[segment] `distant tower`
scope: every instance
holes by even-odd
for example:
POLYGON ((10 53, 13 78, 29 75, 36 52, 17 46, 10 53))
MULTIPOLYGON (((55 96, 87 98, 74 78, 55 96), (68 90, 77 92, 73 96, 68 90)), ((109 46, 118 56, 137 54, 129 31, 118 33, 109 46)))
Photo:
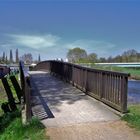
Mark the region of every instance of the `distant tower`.
POLYGON ((41 60, 40 53, 38 57, 38 62, 42 61, 41 60))

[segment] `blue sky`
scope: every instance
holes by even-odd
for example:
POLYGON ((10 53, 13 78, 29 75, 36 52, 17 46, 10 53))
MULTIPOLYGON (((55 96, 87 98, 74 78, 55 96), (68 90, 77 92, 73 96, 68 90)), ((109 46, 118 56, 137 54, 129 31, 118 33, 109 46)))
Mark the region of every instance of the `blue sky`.
POLYGON ((1 48, 0 56, 4 50, 9 57, 9 49, 13 49, 13 52, 17 47, 21 55, 24 53, 31 52, 36 60, 39 53, 43 59, 65 58, 67 53, 69 49, 76 47, 80 47, 84 49, 89 53, 97 53, 99 57, 105 57, 114 56, 121 53, 126 50, 131 49, 135 49, 140 52, 140 1, 136 0, 117 0, 89 0, 91 1, 85 0, 31 0, 0 0, 0 50, 1 48))

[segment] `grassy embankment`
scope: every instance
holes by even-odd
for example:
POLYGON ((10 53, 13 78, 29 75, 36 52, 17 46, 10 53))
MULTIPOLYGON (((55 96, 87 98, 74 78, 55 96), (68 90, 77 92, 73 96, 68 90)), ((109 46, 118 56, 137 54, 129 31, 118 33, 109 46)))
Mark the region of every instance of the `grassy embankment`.
POLYGON ((105 70, 117 71, 118 72, 128 73, 132 76, 129 78, 133 79, 140 80, 140 69, 130 68, 119 67, 111 66, 102 66, 91 64, 92 69, 93 68, 105 70))
MULTIPOLYGON (((25 126, 22 125, 21 116, 21 115, 20 111, 19 111, 12 113, 4 114, 0 107, 0 109, 0 140, 46 140, 50 139, 45 135, 45 129, 43 125, 41 123, 37 118, 33 118, 29 124, 25 126)), ((0 79, 0 106, 1 106, 2 103, 7 101, 7 97, 1 81, 0 79)), ((8 84, 9 82, 12 91, 14 95, 15 98, 16 96, 15 91, 9 78, 8 80, 8 84)), ((16 74, 16 78, 18 78, 17 76, 16 74)))
POLYGON ((124 120, 128 122, 129 126, 133 127, 140 131, 140 104, 138 105, 133 105, 128 107, 128 109, 129 113, 128 113, 122 117, 122 120, 124 120))
POLYGON ((42 125, 38 119, 34 118, 32 119, 28 125, 23 126, 22 124, 20 112, 13 112, 15 113, 10 113, 6 115, 2 115, 4 116, 0 118, 0 140, 49 140, 45 134, 45 129, 43 125, 42 125))

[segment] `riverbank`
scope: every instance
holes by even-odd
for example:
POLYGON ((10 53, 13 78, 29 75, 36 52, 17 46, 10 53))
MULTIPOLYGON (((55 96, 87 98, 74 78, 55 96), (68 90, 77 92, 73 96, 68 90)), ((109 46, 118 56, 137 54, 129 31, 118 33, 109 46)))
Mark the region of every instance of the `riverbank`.
POLYGON ((78 64, 81 65, 92 68, 97 69, 106 70, 119 72, 128 73, 130 74, 129 80, 130 79, 140 80, 140 69, 136 68, 123 67, 111 66, 102 65, 101 67, 101 65, 97 65, 93 64, 87 65, 83 64, 85 65, 82 64, 78 64))
MULTIPOLYGON (((23 126, 21 118, 21 113, 20 106, 17 106, 19 110, 18 110, 15 112, 11 112, 4 114, 4 113, 1 108, 2 103, 7 102, 9 102, 8 101, 5 90, 4 89, 1 79, 0 80, 0 140, 28 140, 40 140, 38 139, 45 140, 49 140, 49 137, 45 135, 45 128, 41 122, 36 118, 34 118, 30 121, 28 125, 23 126)), ((7 77, 8 82, 12 91, 13 95, 16 101, 17 98, 16 93, 16 92, 9 77, 7 77)), ((18 75, 15 75, 17 79, 18 81, 18 75)))
POLYGON ((15 112, 9 113, 2 116, 0 116, 0 140, 40 140, 49 140, 49 136, 48 138, 45 134, 45 128, 41 122, 36 118, 33 118, 29 123, 29 124, 24 126, 22 123, 20 110, 15 112))
POLYGON ((140 104, 136 105, 132 105, 128 107, 128 113, 122 117, 122 121, 123 120, 127 121, 129 126, 135 128, 139 131, 140 131, 140 104))

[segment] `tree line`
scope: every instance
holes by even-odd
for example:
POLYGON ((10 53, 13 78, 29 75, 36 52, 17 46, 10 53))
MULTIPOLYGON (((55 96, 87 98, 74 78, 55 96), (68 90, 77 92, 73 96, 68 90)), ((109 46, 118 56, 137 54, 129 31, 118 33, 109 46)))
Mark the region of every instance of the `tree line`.
POLYGON ((38 56, 38 60, 33 60, 33 57, 31 53, 26 53, 21 56, 19 56, 19 53, 17 48, 15 52, 15 57, 13 57, 13 53, 12 49, 10 49, 9 58, 4 51, 2 54, 2 56, 0 56, 0 63, 8 64, 13 63, 19 63, 20 60, 24 61, 25 64, 37 63, 41 61, 40 53, 38 56))
POLYGON ((118 55, 114 57, 110 56, 106 58, 107 57, 97 57, 99 56, 95 53, 93 53, 87 54, 86 50, 82 49, 77 47, 77 48, 70 49, 67 54, 68 61, 74 63, 106 63, 104 62, 108 63, 119 62, 117 63, 122 62, 140 62, 140 52, 136 51, 137 50, 132 49, 125 51, 120 55, 118 55))

